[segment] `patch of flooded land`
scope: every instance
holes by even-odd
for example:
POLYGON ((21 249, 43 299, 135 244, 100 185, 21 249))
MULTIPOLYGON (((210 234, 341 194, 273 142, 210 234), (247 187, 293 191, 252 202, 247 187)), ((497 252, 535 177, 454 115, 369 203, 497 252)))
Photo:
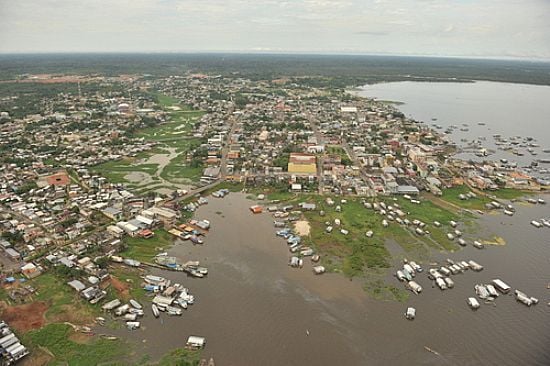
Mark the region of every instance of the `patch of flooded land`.
MULTIPOLYGON (((318 277, 312 273, 310 260, 305 260, 304 269, 295 269, 288 266, 289 251, 286 242, 275 236, 272 216, 266 213, 253 215, 248 208, 254 203, 241 194, 235 193, 223 199, 210 198, 210 203, 199 208, 194 216, 211 221, 211 228, 203 245, 192 245, 189 241, 179 242, 167 252, 183 261, 197 259, 210 270, 206 279, 194 279, 182 273, 161 271, 154 272, 192 289, 196 301, 181 317, 145 317, 142 321, 144 330, 133 331, 129 336, 141 342, 145 353, 158 357, 170 349, 180 347, 190 333, 202 335, 208 339, 208 347, 202 352, 205 357, 214 357, 219 365, 269 365, 340 364, 353 365, 376 364, 408 365, 413 364, 548 364, 550 356, 545 350, 550 338, 545 322, 549 309, 545 304, 547 299, 548 264, 546 230, 533 228, 529 223, 533 218, 548 215, 547 205, 520 205, 513 218, 501 214, 485 215, 479 219, 480 231, 499 234, 506 242, 506 246, 487 246, 483 251, 470 246, 452 253, 434 253, 430 261, 420 261, 425 270, 414 279, 424 288, 420 294, 411 296, 404 302, 372 300, 364 290, 360 278, 350 279, 332 272, 318 277), (513 295, 501 295, 492 305, 483 304, 474 312, 468 306, 466 299, 475 295, 474 286, 479 283, 488 283, 495 278, 500 278, 510 285, 540 299, 544 304, 527 307, 516 301, 513 295), (451 290, 442 291, 429 280, 426 273, 432 262, 446 266, 446 257, 456 261, 472 259, 485 267, 481 272, 468 271, 452 276, 456 286, 451 290), (415 321, 407 321, 403 315, 409 305, 417 310, 415 321)), ((388 278, 395 286, 401 286, 396 278, 388 278)))

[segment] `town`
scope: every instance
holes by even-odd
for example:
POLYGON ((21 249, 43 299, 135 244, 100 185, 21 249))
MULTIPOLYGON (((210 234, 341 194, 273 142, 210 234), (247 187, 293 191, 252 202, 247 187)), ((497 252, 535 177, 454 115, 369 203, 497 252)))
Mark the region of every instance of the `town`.
MULTIPOLYGON (((23 333, 50 324, 89 333, 109 322, 123 322, 129 331, 139 329, 142 316, 182 316, 182 311, 201 311, 187 286, 147 272, 151 269, 183 272, 192 277, 206 279, 209 270, 195 258, 175 258, 165 252, 176 240, 195 245, 207 244, 210 221, 193 215, 199 207, 238 191, 252 195, 251 212, 273 214, 277 235, 285 238, 290 249, 289 264, 299 269, 310 256, 314 275, 337 270, 353 278, 369 268, 390 268, 384 237, 412 241, 402 233, 411 233, 414 241, 449 252, 467 244, 452 219, 476 216, 496 209, 513 216, 512 200, 548 189, 550 182, 506 161, 467 161, 454 157, 459 149, 445 133, 403 115, 393 103, 360 97, 352 89, 318 86, 309 79, 293 77, 261 80, 189 72, 179 76, 121 75, 117 77, 94 75, 22 75, 13 82, 13 94, 3 91, 0 101, 0 212, 2 287, 0 298, 11 305, 4 310, 2 329, 11 326, 23 333), (351 246, 353 253, 347 259, 325 249, 330 245, 351 246), (338 212, 356 209, 357 225, 346 226, 338 212), (373 246, 358 254, 360 243, 372 240, 373 246), (404 231, 383 233, 386 227, 401 225, 404 231), (52 94, 52 85, 65 86, 52 94)), ((4 358, 10 363, 27 354, 24 341, 40 345, 40 332, 16 342, 7 330, 0 341, 4 358)), ((206 338, 189 330, 187 348, 191 351, 205 347, 206 338)), ((519 140, 514 148, 533 148, 534 138, 519 140)), ((545 217, 532 226, 550 226, 545 217)), ((543 199, 530 199, 530 204, 545 204, 543 199)), ((120 340, 107 334, 101 342, 120 340)), ((536 162, 527 171, 537 171, 536 162)), ((470 245, 484 247, 478 240, 470 245)))

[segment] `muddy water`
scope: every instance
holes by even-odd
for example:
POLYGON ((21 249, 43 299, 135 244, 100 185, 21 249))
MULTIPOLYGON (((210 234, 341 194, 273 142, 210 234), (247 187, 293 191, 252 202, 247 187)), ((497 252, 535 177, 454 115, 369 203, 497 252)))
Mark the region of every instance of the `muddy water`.
POLYGON ((550 215, 549 206, 521 206, 514 217, 499 215, 485 216, 480 219, 482 230, 503 236, 509 244, 480 251, 472 247, 450 254, 436 254, 434 260, 442 261, 448 257, 458 260, 472 258, 486 267, 481 273, 468 272, 454 276, 455 288, 444 292, 432 287, 425 274, 417 276, 417 280, 424 288, 422 295, 412 295, 406 303, 382 302, 368 298, 357 280, 352 281, 336 274, 313 276, 309 260, 303 270, 291 269, 287 264, 289 254, 283 241, 275 236, 271 218, 268 214, 252 215, 247 208, 252 204, 242 194, 233 194, 224 199, 211 198, 209 204, 200 208, 196 217, 210 219, 212 226, 203 246, 193 246, 188 242, 177 243, 170 252, 184 260, 197 259, 209 267, 208 279, 191 279, 179 273, 161 271, 157 273, 184 284, 196 296, 196 303, 179 318, 162 315, 160 319, 154 319, 148 310, 143 322, 145 329, 133 332, 123 330, 115 331, 143 343, 142 351, 156 358, 169 350, 183 345, 190 334, 207 337, 207 345, 203 355, 214 357, 218 365, 519 365, 550 365, 550 326, 548 322, 550 293, 545 287, 550 280, 550 229, 536 229, 528 224, 532 219, 550 215), (539 305, 529 308, 516 302, 512 296, 502 296, 496 300, 496 306, 483 304, 476 313, 467 307, 466 299, 474 294, 473 287, 475 283, 487 282, 497 277, 541 300, 539 305), (417 320, 408 321, 402 316, 408 305, 417 308, 417 320), (425 345, 436 351, 439 355, 425 351, 425 345))

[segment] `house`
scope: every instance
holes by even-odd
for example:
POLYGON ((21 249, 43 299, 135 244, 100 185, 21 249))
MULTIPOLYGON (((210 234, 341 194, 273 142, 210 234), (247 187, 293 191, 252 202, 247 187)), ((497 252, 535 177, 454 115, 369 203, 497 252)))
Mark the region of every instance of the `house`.
POLYGON ((122 219, 123 215, 122 211, 113 207, 108 207, 101 211, 104 215, 110 218, 111 220, 118 221, 122 219))
POLYGON ((73 280, 67 283, 70 287, 71 287, 78 292, 80 292, 86 288, 86 287, 81 281, 77 280, 73 280))
POLYGON ((299 205, 303 210, 312 211, 316 209, 316 204, 314 203, 307 203, 303 202, 299 204, 299 205))
POLYGON ((7 248, 6 247, 5 252, 10 259, 13 260, 19 260, 21 257, 20 253, 14 249, 12 248, 7 248))
POLYGON ((41 274, 41 269, 32 263, 27 263, 21 267, 21 271, 23 275, 29 279, 35 278, 41 274))
POLYGON ((397 194, 406 195, 404 194, 413 195, 417 195, 420 193, 418 188, 413 186, 407 185, 399 185, 397 188, 397 194))

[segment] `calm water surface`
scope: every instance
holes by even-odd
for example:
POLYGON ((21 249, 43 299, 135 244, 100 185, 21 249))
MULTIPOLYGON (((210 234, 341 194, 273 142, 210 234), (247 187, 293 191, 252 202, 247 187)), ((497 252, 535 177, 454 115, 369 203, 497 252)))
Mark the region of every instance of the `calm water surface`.
MULTIPOLYGON (((483 146, 489 149, 496 150, 496 154, 488 157, 497 160, 502 158, 517 162, 519 166, 525 166, 538 159, 550 159, 550 154, 543 151, 550 148, 550 86, 543 86, 478 81, 474 83, 431 82, 396 82, 368 85, 361 88, 360 95, 378 99, 404 102, 397 108, 408 116, 431 125, 441 125, 442 131, 452 125, 458 126, 449 137, 460 146, 466 146, 473 140, 485 137, 487 141, 482 141, 483 146), (533 156, 523 147, 518 148, 525 156, 518 156, 508 152, 497 150, 493 137, 497 133, 506 138, 515 136, 533 137, 540 146, 533 148, 537 155, 533 156), (461 131, 460 128, 467 128, 469 131, 461 131), (479 125, 480 121, 486 125, 479 125)), ((481 160, 472 153, 459 154, 460 158, 481 160)), ((536 176, 550 177, 549 173, 533 171, 536 176)), ((550 164, 545 164, 542 169, 550 169, 550 164)))
POLYGON ((247 208, 253 203, 242 194, 232 194, 224 199, 210 199, 210 203, 197 211, 196 217, 211 220, 212 226, 203 246, 193 246, 188 242, 177 243, 170 252, 182 260, 197 259, 209 267, 210 273, 206 279, 192 279, 180 273, 161 271, 156 273, 188 286, 196 298, 196 303, 179 318, 162 315, 160 319, 153 318, 147 306, 147 313, 143 321, 144 329, 132 332, 118 330, 113 332, 135 339, 143 345, 142 351, 156 358, 171 349, 183 346, 189 334, 205 336, 208 343, 203 356, 215 358, 217 365, 550 365, 550 308, 546 304, 550 299, 546 286, 550 279, 550 229, 536 229, 528 224, 532 219, 550 215, 548 205, 522 205, 514 217, 499 215, 486 215, 480 218, 481 231, 487 235, 498 234, 508 241, 506 246, 489 248, 481 251, 471 247, 449 254, 434 254, 434 260, 441 261, 448 257, 456 260, 473 259, 486 267, 481 273, 469 272, 454 276, 455 289, 443 292, 433 287, 424 273, 416 278, 425 290, 418 296, 412 295, 406 303, 376 301, 367 297, 358 280, 352 281, 336 274, 313 276, 309 260, 302 270, 292 269, 287 265, 289 254, 285 242, 275 236, 271 218, 268 214, 252 215, 247 208), (539 305, 529 308, 516 302, 512 295, 497 298, 496 306, 483 304, 478 311, 470 311, 465 300, 474 294, 473 287, 475 283, 487 282, 497 277, 541 300, 539 305), (417 308, 417 320, 407 321, 403 315, 408 305, 417 308), (424 345, 436 351, 439 355, 426 351, 424 345))

